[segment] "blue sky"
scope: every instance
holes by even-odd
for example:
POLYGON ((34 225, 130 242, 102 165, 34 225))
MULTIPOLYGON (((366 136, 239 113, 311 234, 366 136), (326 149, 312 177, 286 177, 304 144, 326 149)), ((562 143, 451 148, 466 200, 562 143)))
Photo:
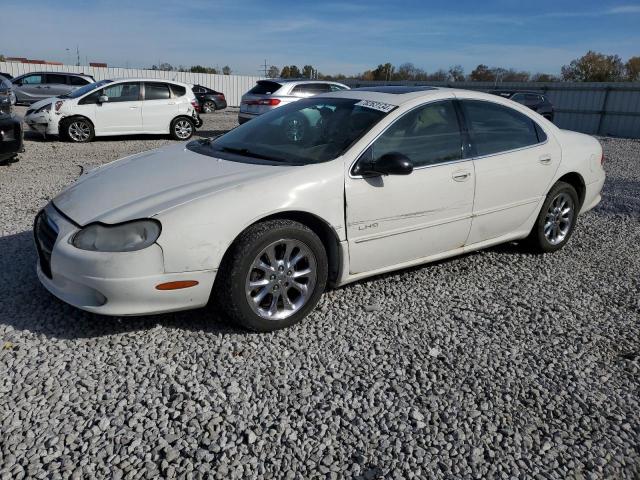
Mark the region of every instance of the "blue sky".
POLYGON ((264 60, 280 67, 285 64, 311 64, 324 73, 357 73, 388 61, 394 64, 409 62, 430 71, 460 63, 468 73, 479 63, 510 68, 558 73, 561 66, 590 49, 607 53, 618 53, 623 59, 640 54, 640 2, 614 2, 583 0, 522 2, 509 0, 407 1, 356 1, 350 2, 287 0, 278 2, 250 0, 183 0, 168 2, 161 0, 111 1, 3 0, 3 19, 0 31, 0 54, 65 61, 72 57, 65 50, 79 45, 82 59, 107 62, 111 66, 149 66, 160 61, 178 65, 230 65, 234 73, 256 74, 264 60), (6 21, 11 18, 32 19, 28 21, 6 21))

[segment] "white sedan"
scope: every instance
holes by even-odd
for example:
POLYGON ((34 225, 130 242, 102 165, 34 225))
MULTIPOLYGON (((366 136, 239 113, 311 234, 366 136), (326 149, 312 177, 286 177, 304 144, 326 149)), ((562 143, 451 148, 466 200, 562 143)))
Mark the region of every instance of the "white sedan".
POLYGON ((38 276, 46 288, 61 299, 84 310, 109 315, 137 315, 197 308, 211 303, 247 328, 266 332, 300 322, 313 308, 327 285, 339 286, 376 274, 442 259, 509 241, 524 240, 538 252, 553 252, 565 246, 575 229, 578 216, 598 204, 605 177, 601 144, 590 136, 562 130, 524 106, 492 95, 460 90, 419 87, 382 87, 351 90, 312 97, 274 110, 215 139, 193 141, 135 155, 105 165, 85 175, 55 198, 35 219, 35 236, 39 255, 38 276))

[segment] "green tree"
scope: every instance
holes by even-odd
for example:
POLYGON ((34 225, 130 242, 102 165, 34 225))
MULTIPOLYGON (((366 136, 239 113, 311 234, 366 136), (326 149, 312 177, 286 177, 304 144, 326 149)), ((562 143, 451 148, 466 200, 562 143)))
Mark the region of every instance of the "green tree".
POLYGON ((279 74, 280 76, 280 71, 277 66, 271 65, 273 66, 270 66, 267 73, 267 77, 270 78, 278 78, 279 74))
POLYGON ((624 65, 621 59, 618 55, 607 55, 589 50, 584 56, 573 60, 569 65, 565 65, 561 68, 563 80, 567 81, 582 82, 608 82, 619 81, 624 78, 624 65))
POLYGON ((284 66, 281 71, 280 73, 280 77, 283 78, 290 78, 290 70, 289 66, 284 66))
POLYGON ((5 62, 5 56, 2 54, 0 54, 0 62, 5 62))
POLYGON ((495 81, 495 75, 493 71, 487 65, 483 64, 480 64, 470 73, 469 78, 472 81, 495 81))
POLYGON ((553 82, 560 81, 558 77, 554 75, 545 73, 536 73, 531 77, 531 81, 538 82, 553 82))
POLYGON ((450 81, 457 82, 464 81, 465 79, 465 75, 463 67, 460 65, 454 65, 456 66, 451 66, 448 71, 448 78, 450 81))
POLYGON ((225 65, 222 69, 223 76, 224 75, 231 75, 231 68, 227 65, 225 65))
POLYGON ((500 80, 504 82, 528 82, 531 77, 530 73, 525 71, 517 71, 513 69, 509 69, 502 73, 500 80))
POLYGON ((313 78, 314 70, 313 66, 309 65, 304 65, 302 71, 302 76, 305 78, 311 79, 313 78))
POLYGON ((630 81, 640 81, 640 56, 636 56, 629 58, 625 65, 626 78, 630 81))

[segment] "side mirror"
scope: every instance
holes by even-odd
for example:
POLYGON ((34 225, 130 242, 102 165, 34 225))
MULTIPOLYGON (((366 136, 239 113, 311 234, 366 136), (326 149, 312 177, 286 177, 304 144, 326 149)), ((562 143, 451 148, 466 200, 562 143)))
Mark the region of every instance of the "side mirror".
POLYGON ((98 103, 104 103, 109 101, 109 97, 105 95, 100 95, 98 98, 98 103))
POLYGON ((368 162, 366 161, 358 166, 357 174, 366 175, 408 175, 412 173, 413 169, 413 165, 411 161, 407 156, 397 152, 390 152, 375 160, 368 162))

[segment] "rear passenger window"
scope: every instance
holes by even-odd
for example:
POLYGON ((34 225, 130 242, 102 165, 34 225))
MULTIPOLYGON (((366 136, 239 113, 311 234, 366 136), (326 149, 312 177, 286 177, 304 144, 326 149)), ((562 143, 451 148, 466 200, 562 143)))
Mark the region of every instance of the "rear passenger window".
POLYGON ((49 84, 66 84, 66 77, 65 75, 55 74, 47 74, 46 77, 46 83, 49 84))
POLYGON ((534 121, 513 109, 487 101, 478 101, 464 100, 462 104, 465 117, 469 126, 470 134, 476 150, 476 155, 481 156, 526 147, 539 143, 534 121))
POLYGON ((91 82, 81 77, 75 76, 70 76, 69 78, 69 82, 71 85, 78 86, 82 86, 93 82, 91 82))
POLYGON ((388 153, 400 153, 408 157, 415 167, 426 166, 462 159, 462 139, 458 121, 453 103, 449 101, 443 101, 429 104, 415 109, 407 113, 390 126, 373 144, 373 158, 377 159, 388 153))
POLYGON ((186 94, 186 88, 178 85, 170 84, 170 87, 174 97, 180 97, 186 94))
POLYGON ((145 100, 159 100, 168 99, 171 97, 168 85, 163 83, 145 83, 145 100))

